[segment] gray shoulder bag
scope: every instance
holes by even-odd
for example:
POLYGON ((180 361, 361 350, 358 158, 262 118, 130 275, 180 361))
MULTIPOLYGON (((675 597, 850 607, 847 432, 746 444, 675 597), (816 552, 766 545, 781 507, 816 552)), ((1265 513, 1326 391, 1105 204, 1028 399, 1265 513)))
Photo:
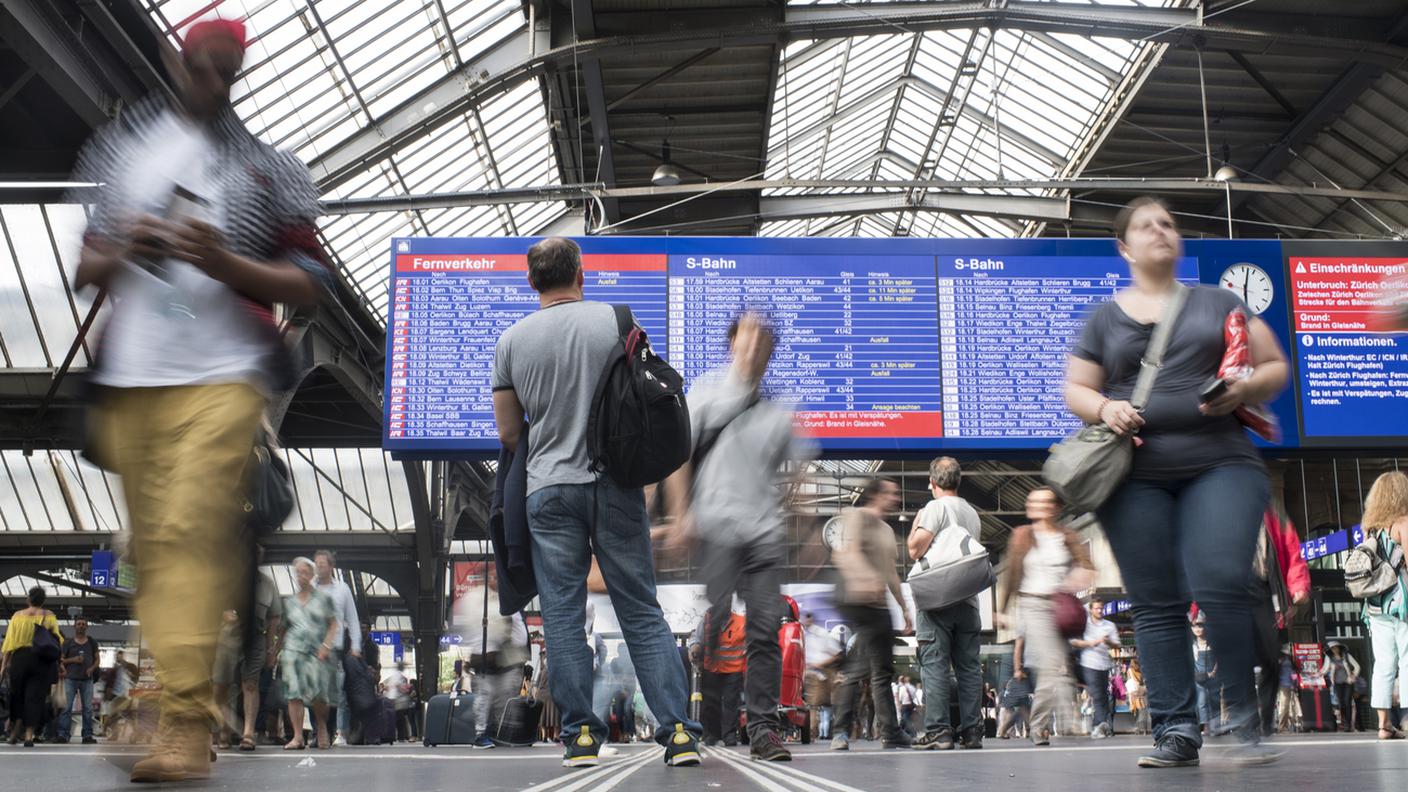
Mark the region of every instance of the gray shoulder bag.
MULTIPOLYGON (((1068 512, 1080 514, 1094 511, 1102 505, 1124 481, 1130 471, 1134 448, 1133 438, 1121 436, 1104 423, 1082 427, 1052 447, 1042 470, 1043 477, 1062 499, 1068 512)), ((1143 410, 1151 393, 1175 324, 1185 302, 1188 288, 1177 283, 1164 308, 1163 315, 1155 327, 1141 362, 1141 368, 1129 403, 1137 410, 1143 410)))

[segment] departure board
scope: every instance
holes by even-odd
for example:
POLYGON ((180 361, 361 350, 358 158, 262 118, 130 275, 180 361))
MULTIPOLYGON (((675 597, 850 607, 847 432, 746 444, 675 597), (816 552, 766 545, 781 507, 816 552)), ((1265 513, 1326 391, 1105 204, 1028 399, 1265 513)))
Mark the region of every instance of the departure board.
MULTIPOLYGON (((392 450, 486 450, 498 448, 490 382, 494 349, 500 334, 539 306, 538 295, 527 282, 526 244, 513 246, 514 253, 500 252, 501 244, 470 246, 454 253, 435 253, 447 240, 400 241, 407 251, 394 254, 387 370, 386 446, 392 450), (413 244, 427 252, 411 252, 413 244)), ((664 254, 597 253, 583 255, 584 287, 596 300, 631 305, 639 324, 657 344, 664 344, 666 263, 664 254)))
POLYGON ((1307 445, 1350 442, 1358 444, 1400 443, 1408 428, 1408 335, 1376 326, 1375 317, 1390 296, 1387 286, 1408 277, 1408 257, 1400 244, 1366 242, 1347 251, 1344 244, 1318 242, 1288 242, 1286 263, 1291 294, 1293 347, 1297 371, 1301 430, 1307 445))
POLYGON ((728 362, 727 329, 744 308, 761 312, 776 333, 776 347, 763 387, 773 399, 793 405, 799 430, 820 439, 875 441, 884 438, 937 438, 942 430, 937 335, 938 322, 932 256, 804 256, 689 253, 669 257, 670 340, 667 358, 689 382, 728 362))
MULTIPOLYGON (((937 275, 942 373, 943 435, 954 448, 969 440, 984 445, 1028 446, 1069 433, 1080 425, 1064 404, 1064 376, 1067 353, 1079 337, 1088 314, 1130 283, 1127 264, 1117 256, 1013 256, 972 253, 937 257, 937 275)), ((1186 282, 1197 282, 1196 260, 1184 257, 1179 264, 1179 276, 1186 282)))
MULTIPOLYGON (((794 408, 797 430, 818 439, 824 455, 846 458, 927 456, 946 451, 1038 456, 1077 425, 1062 399, 1065 362, 1090 313, 1130 283, 1129 268, 1110 239, 871 239, 588 236, 576 239, 583 249, 585 298, 630 306, 657 352, 680 371, 688 385, 728 362, 727 329, 743 309, 760 311, 776 332, 777 344, 763 388, 767 396, 794 408)), ((1233 290, 1268 324, 1293 361, 1293 387, 1270 404, 1286 433, 1278 448, 1392 445, 1408 441, 1408 424, 1401 420, 1408 393, 1408 336, 1373 325, 1385 278, 1408 278, 1408 246, 1402 242, 1187 240, 1178 278, 1233 290)), ((494 348, 501 333, 540 304, 526 277, 530 238, 413 238, 391 240, 384 446, 398 455, 492 457, 498 450, 490 383, 494 348)))

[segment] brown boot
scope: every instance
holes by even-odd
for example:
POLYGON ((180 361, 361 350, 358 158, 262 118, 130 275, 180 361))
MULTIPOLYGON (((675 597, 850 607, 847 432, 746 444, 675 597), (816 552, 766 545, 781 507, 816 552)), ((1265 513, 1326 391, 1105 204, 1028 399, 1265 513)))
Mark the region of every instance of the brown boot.
POLYGON ((209 743, 209 726, 205 720, 198 718, 164 718, 153 742, 153 748, 149 756, 135 764, 131 773, 130 780, 135 783, 156 783, 203 779, 208 778, 210 774, 211 749, 209 743))

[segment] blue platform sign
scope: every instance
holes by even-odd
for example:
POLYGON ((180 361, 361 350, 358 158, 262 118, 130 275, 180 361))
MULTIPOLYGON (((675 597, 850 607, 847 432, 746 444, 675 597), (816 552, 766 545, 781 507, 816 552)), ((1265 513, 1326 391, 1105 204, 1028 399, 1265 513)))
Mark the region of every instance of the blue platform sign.
POLYGON ((89 584, 94 588, 103 589, 116 588, 118 583, 117 564, 115 553, 108 550, 97 550, 92 553, 90 565, 90 575, 89 584))

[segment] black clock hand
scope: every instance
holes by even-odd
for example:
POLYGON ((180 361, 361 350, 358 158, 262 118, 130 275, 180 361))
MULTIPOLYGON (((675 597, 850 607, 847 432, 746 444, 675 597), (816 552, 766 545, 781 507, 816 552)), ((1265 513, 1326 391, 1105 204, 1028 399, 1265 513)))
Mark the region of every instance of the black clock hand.
POLYGON ((1243 292, 1244 302, 1249 301, 1249 291, 1250 269, 1247 269, 1244 281, 1243 292))

